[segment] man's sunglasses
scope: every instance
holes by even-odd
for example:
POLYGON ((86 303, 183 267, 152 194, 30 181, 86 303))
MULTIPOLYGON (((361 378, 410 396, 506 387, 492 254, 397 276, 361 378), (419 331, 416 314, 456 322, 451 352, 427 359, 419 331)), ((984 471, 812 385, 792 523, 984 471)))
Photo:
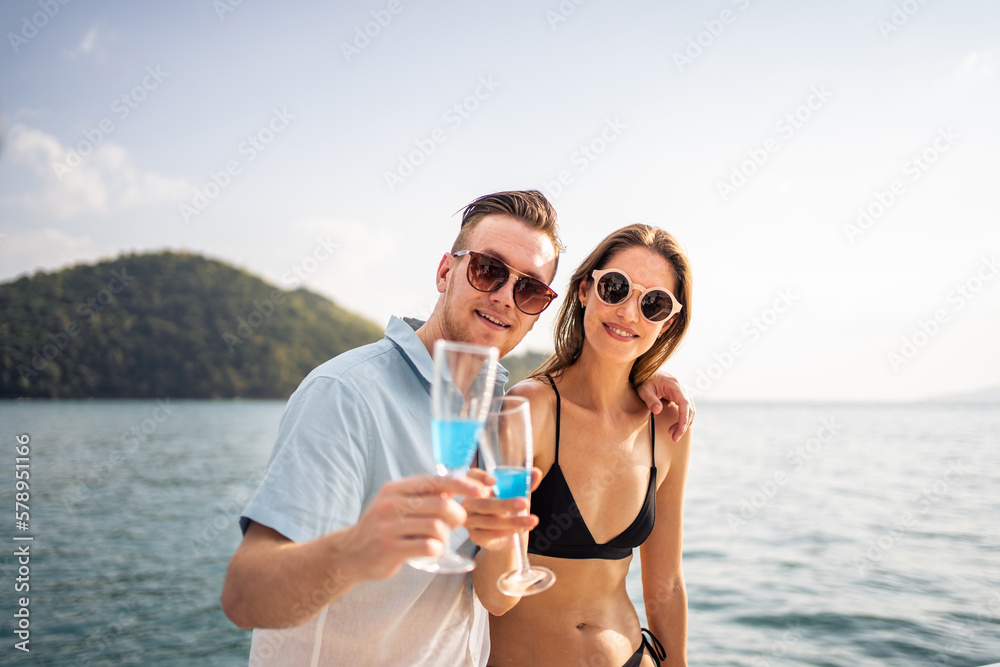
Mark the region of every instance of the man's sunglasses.
POLYGON ((500 260, 481 253, 466 250, 453 253, 453 257, 469 256, 467 278, 470 285, 477 290, 483 292, 494 292, 506 284, 512 273, 517 276, 513 292, 514 302, 518 309, 528 315, 537 315, 544 311, 557 295, 550 287, 540 281, 514 269, 500 260))
POLYGON ((657 323, 665 321, 680 311, 683 307, 670 291, 661 287, 645 288, 640 285, 634 284, 625 272, 615 269, 594 270, 591 275, 595 281, 597 298, 602 302, 612 306, 621 304, 627 300, 634 290, 639 290, 639 309, 642 316, 650 322, 657 323))

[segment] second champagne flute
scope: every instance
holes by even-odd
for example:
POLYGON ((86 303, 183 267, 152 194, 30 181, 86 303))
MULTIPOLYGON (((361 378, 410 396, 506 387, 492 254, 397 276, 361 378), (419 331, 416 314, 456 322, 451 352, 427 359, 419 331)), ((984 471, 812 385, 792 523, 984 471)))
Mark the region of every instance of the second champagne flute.
MULTIPOLYGON (((522 397, 506 396, 493 400, 493 405, 480 441, 481 458, 486 471, 497 479, 493 493, 501 499, 523 497, 530 502, 530 483, 533 464, 533 444, 529 401, 522 397)), ((554 573, 547 568, 528 565, 521 534, 516 532, 513 536, 515 549, 517 568, 500 576, 497 583, 499 590, 508 596, 525 596, 542 592, 552 586, 556 578, 554 573)))

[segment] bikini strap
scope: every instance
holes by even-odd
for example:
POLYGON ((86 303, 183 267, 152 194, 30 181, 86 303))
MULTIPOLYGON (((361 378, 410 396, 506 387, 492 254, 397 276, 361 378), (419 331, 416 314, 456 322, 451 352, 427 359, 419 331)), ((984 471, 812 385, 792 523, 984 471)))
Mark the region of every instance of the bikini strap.
POLYGON ((561 397, 550 374, 546 374, 545 376, 548 380, 550 385, 555 393, 557 406, 555 433, 555 463, 558 464, 560 433, 561 401, 561 397))
POLYGON ((645 628, 641 628, 642 643, 649 651, 655 663, 659 666, 662 661, 666 659, 666 652, 663 646, 651 631, 645 628))
POLYGON ((654 415, 650 412, 650 426, 651 438, 652 460, 652 467, 655 468, 655 432, 654 415))

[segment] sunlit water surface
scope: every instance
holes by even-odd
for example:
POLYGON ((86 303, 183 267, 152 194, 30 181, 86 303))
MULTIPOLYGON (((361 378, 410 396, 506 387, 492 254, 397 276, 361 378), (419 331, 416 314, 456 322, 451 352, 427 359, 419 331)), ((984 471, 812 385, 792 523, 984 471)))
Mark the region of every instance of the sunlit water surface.
MULTIPOLYGON (((781 665, 876 666, 949 665, 969 667, 1000 661, 1000 412, 996 406, 703 405, 699 407, 685 509, 685 570, 689 600, 689 663, 706 666, 781 665)), ((0 540, 31 534, 30 654, 12 649, 18 563, 8 547, 0 558, 0 586, 5 632, 4 664, 83 665, 246 665, 250 634, 231 625, 220 611, 219 594, 227 562, 239 542, 238 515, 261 476, 284 404, 271 401, 38 401, 0 403, 2 503, 13 511, 15 434, 30 434, 30 531, 17 531, 10 516, 0 540)), ((638 556, 628 585, 643 617, 638 556)))

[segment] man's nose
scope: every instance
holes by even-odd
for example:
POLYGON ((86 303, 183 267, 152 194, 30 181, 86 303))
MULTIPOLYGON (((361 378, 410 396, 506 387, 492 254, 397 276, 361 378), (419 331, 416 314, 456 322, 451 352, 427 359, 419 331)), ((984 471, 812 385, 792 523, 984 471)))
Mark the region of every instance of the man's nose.
POLYGON ((514 308, 514 291, 517 280, 512 274, 505 283, 499 288, 491 293, 491 301, 495 303, 500 304, 508 308, 514 308))

